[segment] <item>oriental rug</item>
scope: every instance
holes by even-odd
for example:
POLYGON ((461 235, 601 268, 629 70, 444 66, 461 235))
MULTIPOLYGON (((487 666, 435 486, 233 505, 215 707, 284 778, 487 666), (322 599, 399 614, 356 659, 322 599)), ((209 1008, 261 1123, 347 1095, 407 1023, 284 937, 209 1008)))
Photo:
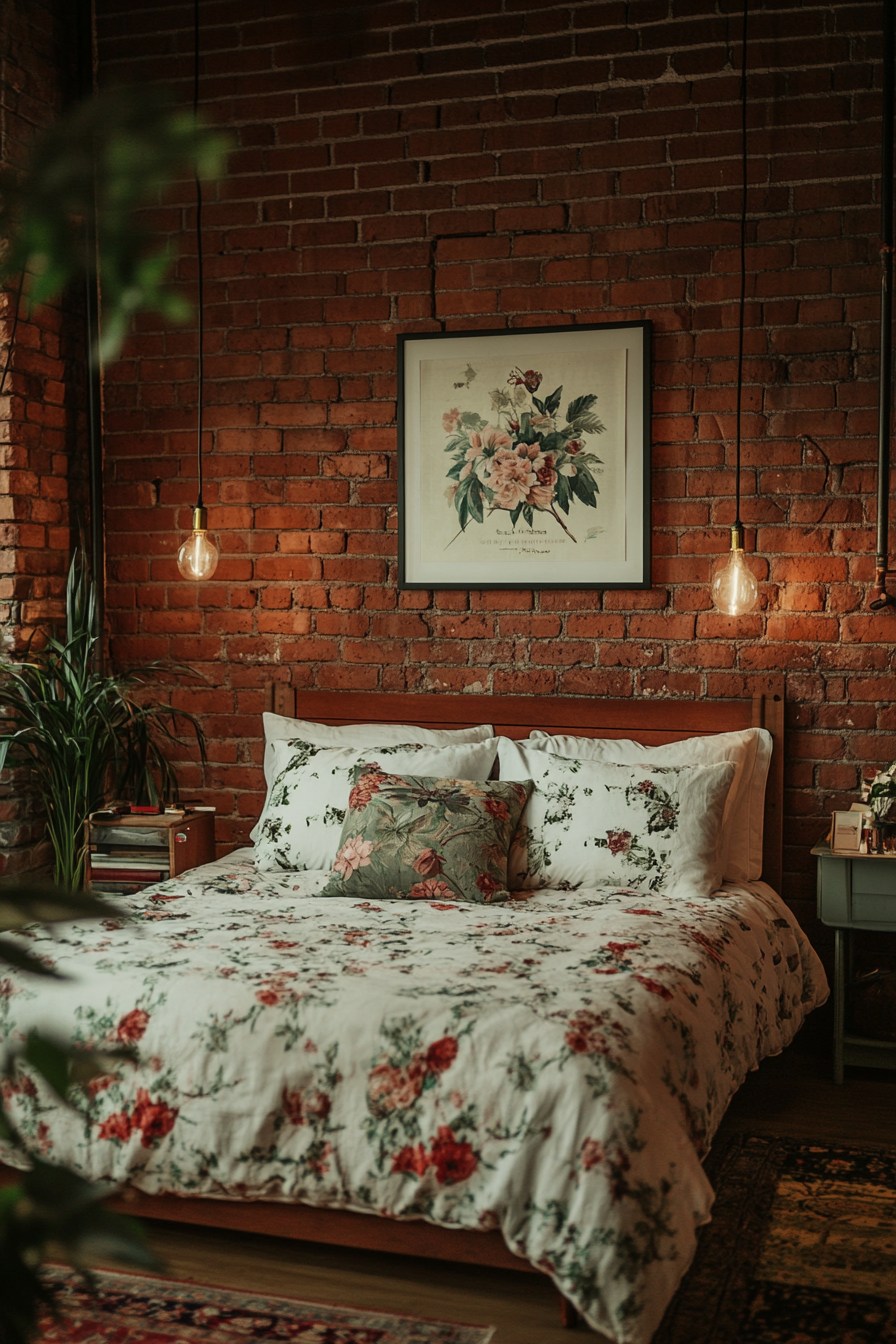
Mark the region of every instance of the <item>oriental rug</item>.
POLYGON ((96 1273, 97 1293, 93 1296, 75 1274, 61 1267, 46 1271, 57 1292, 59 1320, 44 1319, 39 1337, 40 1344, 165 1344, 232 1344, 236 1341, 277 1340, 287 1344, 489 1344, 493 1329, 306 1302, 289 1298, 235 1291, 182 1282, 104 1271, 96 1273))
POLYGON ((843 1149, 781 1138, 738 1134, 709 1156, 705 1168, 717 1194, 712 1223, 701 1230, 696 1257, 654 1337, 656 1344, 896 1344, 896 1151, 843 1149))

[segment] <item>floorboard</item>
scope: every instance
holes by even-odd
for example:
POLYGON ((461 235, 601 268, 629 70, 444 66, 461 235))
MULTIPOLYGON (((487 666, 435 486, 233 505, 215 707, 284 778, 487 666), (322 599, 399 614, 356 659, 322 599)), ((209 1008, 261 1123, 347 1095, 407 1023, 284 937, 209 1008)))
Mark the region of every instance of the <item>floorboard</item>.
MULTIPOLYGON (((586 1336, 600 1344, 601 1337, 589 1331, 569 1332, 560 1326, 557 1295, 547 1279, 477 1266, 464 1267, 373 1252, 358 1252, 299 1244, 282 1239, 154 1223, 151 1240, 174 1278, 355 1306, 496 1326, 494 1344, 567 1344, 586 1336)), ((896 1072, 847 1070, 847 1081, 839 1088, 832 1083, 829 1056, 815 1049, 793 1049, 767 1061, 743 1083, 722 1124, 717 1141, 738 1130, 857 1145, 896 1147, 893 1118, 896 1113, 896 1072)))

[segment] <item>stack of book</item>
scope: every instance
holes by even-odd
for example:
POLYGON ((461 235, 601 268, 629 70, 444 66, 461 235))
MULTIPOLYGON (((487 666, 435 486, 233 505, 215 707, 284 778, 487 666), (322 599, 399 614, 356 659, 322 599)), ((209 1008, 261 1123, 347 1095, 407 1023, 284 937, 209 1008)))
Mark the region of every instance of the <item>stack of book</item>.
POLYGON ((167 879, 170 875, 169 831, 167 827, 147 825, 134 825, 132 820, 128 825, 105 824, 101 827, 91 827, 89 854, 92 885, 109 890, 136 889, 149 883, 167 879))

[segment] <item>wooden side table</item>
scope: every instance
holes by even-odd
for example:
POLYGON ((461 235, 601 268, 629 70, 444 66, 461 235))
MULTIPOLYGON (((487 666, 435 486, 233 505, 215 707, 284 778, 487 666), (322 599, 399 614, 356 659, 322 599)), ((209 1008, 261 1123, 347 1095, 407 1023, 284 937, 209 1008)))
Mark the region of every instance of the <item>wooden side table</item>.
POLYGON ((853 935, 856 930, 896 932, 896 859, 875 855, 848 857, 832 854, 828 842, 821 842, 811 850, 817 861, 817 912, 820 920, 835 929, 834 1012, 834 1082, 841 1085, 845 1064, 896 1070, 896 1043, 853 1035, 845 1030, 845 1001, 847 987, 853 977, 853 935))
POLYGON ((103 819, 93 816, 86 822, 88 851, 86 878, 88 888, 100 886, 105 890, 136 890, 150 882, 178 876, 215 858, 215 817, 213 813, 197 812, 175 816, 163 814, 126 814, 113 819, 103 819))

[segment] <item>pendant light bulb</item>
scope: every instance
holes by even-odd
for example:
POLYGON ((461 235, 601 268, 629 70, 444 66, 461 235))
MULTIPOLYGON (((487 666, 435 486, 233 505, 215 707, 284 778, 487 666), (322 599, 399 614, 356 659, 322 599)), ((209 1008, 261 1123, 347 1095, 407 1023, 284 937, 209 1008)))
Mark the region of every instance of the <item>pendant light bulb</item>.
POLYGON ((738 616, 754 610, 758 603, 758 585, 756 579, 745 564, 743 546, 743 531, 738 525, 732 528, 732 548, 726 563, 717 569, 712 580, 711 591, 712 600, 718 610, 730 616, 738 616))
POLYGON ((217 565, 219 554, 216 544, 207 531, 207 512, 204 508, 196 507, 193 514, 193 530, 190 537, 178 549, 177 562, 181 575, 188 580, 201 581, 212 577, 217 565))

